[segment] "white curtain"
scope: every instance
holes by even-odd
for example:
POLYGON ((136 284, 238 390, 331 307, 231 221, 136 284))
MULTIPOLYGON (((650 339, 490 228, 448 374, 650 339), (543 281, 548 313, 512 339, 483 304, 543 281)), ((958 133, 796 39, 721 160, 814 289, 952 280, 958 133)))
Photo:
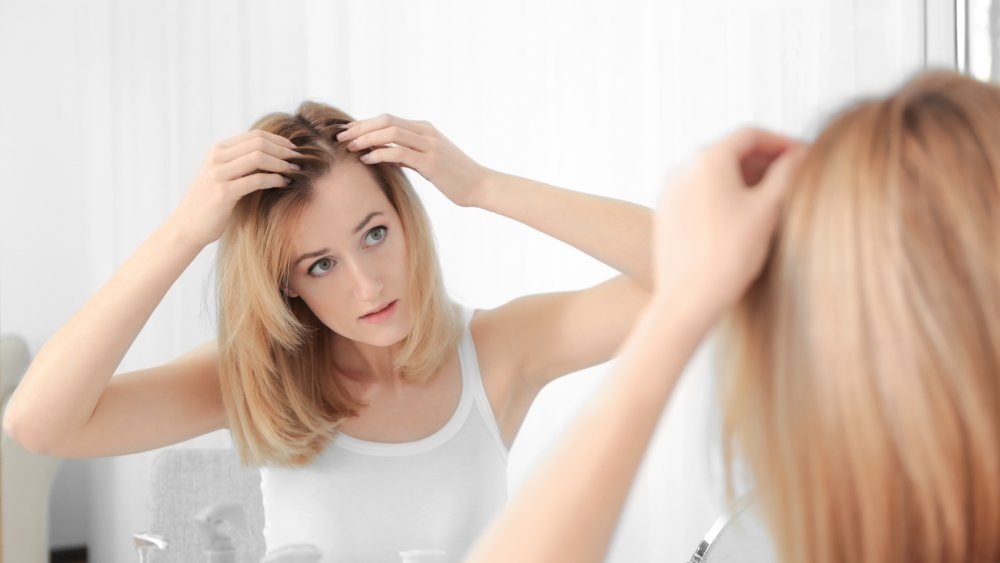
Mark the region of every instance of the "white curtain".
MULTIPOLYGON (((829 112, 858 96, 882 92, 923 66, 923 2, 908 0, 531 1, 292 1, 8 0, 0 6, 0 125, 0 160, 5 164, 0 227, 3 242, 0 329, 26 334, 34 352, 170 212, 194 176, 210 144, 238 133, 267 111, 290 111, 309 97, 337 105, 360 118, 385 112, 430 121, 472 156, 489 167, 588 192, 654 205, 669 170, 704 144, 738 125, 757 124, 796 135, 811 135, 829 112)), ((623 520, 610 561, 685 561, 720 509, 718 468, 711 460, 713 415, 710 359, 703 351, 694 361, 669 406, 623 520)), ((556 241, 488 212, 455 208, 417 175, 412 175, 433 220, 449 291, 461 302, 484 309, 523 294, 586 287, 613 275, 609 268, 556 241)), ((92 561, 122 563, 135 560, 128 534, 146 529, 147 474, 152 453, 88 462, 90 497, 88 533, 92 561)), ((173 287, 120 367, 127 371, 165 361, 213 335, 210 275, 214 252, 209 248, 173 287)), ((614 364, 566 377, 542 392, 510 456, 512 491, 614 364)), ((224 432, 191 441, 191 447, 225 445, 224 432)))

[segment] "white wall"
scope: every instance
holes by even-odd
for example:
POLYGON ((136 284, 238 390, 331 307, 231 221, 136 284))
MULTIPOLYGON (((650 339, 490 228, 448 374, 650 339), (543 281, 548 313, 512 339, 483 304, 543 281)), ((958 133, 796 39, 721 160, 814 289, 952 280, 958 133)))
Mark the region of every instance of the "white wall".
MULTIPOLYGON (((40 0, 0 3, 0 160, 5 166, 0 213, 0 330, 24 333, 34 351, 104 281, 178 201, 211 143, 246 129, 260 114, 291 109, 305 97, 331 102, 360 117, 386 112, 430 121, 486 166, 589 192, 653 205, 668 170, 699 147, 738 125, 758 124, 799 135, 816 130, 824 114, 860 93, 878 93, 923 65, 922 2, 910 0, 782 0, 550 2, 261 1, 40 0)), ((684 560, 719 510, 717 479, 709 462, 711 395, 709 358, 703 354, 694 361, 668 409, 625 518, 611 560, 620 562, 684 560)), ((414 178, 433 219, 449 290, 460 302, 487 308, 526 293, 583 287, 604 280, 612 272, 575 250, 487 212, 455 208, 420 178, 414 178)), ((128 534, 146 528, 148 454, 89 461, 89 535, 92 560, 113 563, 135 560, 128 534)), ((123 371, 165 361, 213 334, 209 284, 212 253, 206 251, 170 292, 121 365, 123 371)), ((514 487, 611 367, 606 365, 566 378, 542 392, 511 455, 511 481, 514 487)), ((227 443, 219 433, 188 444, 212 446, 227 443)), ((82 503, 69 495, 52 503, 82 503)))

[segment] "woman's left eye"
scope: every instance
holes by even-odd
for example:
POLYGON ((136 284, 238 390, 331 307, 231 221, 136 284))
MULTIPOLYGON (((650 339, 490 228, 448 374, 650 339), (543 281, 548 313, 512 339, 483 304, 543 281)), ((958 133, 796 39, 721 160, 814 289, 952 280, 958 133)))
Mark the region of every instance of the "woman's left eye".
POLYGON ((370 246, 379 244, 385 240, 388 229, 384 226, 378 226, 367 232, 364 240, 365 246, 370 246))

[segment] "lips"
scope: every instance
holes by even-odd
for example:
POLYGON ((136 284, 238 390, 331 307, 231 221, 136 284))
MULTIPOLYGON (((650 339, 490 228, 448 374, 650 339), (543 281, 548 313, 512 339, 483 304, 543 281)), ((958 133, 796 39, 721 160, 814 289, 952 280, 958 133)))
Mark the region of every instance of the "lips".
POLYGON ((360 318, 364 318, 378 313, 386 309, 397 301, 393 300, 382 305, 376 308, 361 316, 360 318))

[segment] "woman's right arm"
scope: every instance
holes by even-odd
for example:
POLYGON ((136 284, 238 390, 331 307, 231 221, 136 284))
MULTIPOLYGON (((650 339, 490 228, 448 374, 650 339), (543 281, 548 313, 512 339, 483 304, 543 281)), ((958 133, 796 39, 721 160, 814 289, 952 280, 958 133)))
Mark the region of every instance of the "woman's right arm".
POLYGON ((766 132, 748 129, 736 132, 704 151, 702 155, 673 178, 659 205, 655 218, 654 296, 624 344, 615 370, 558 444, 523 485, 466 558, 467 563, 572 561, 576 563, 603 562, 633 481, 663 411, 686 362, 719 316, 736 302, 759 273, 767 256, 790 176, 803 152, 791 150, 795 143, 766 132))
POLYGON ((195 182, 171 216, 138 249, 111 278, 40 350, 4 411, 4 431, 30 451, 64 457, 86 457, 123 454, 157 448, 224 427, 225 417, 217 380, 217 356, 214 345, 207 345, 164 365, 112 378, 113 372, 169 288, 204 247, 220 237, 239 197, 256 190, 288 185, 280 173, 295 167, 284 160, 299 156, 290 140, 256 129, 220 143, 212 149, 195 182))

